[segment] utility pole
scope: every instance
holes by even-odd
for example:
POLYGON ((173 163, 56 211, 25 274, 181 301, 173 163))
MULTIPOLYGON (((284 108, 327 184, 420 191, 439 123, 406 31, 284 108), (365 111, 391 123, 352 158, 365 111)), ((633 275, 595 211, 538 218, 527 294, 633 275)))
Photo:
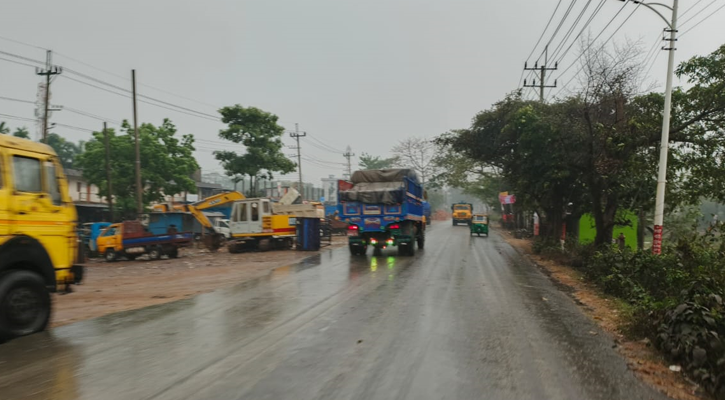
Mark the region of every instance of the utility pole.
POLYGON ((48 128, 49 110, 50 90, 51 76, 62 74, 62 69, 63 68, 51 65, 51 61, 52 55, 51 50, 47 50, 46 57, 46 70, 36 68, 36 75, 45 76, 46 78, 44 97, 44 114, 43 121, 42 142, 47 144, 48 128))
POLYGON ((554 85, 546 85, 546 71, 554 71, 558 69, 558 63, 552 68, 546 66, 548 62, 548 45, 545 49, 545 59, 544 63, 540 67, 537 60, 533 68, 529 68, 526 61, 524 69, 526 71, 539 71, 540 82, 537 86, 536 79, 533 80, 532 84, 528 84, 525 79, 523 87, 534 88, 539 88, 539 92, 540 102, 544 102, 545 98, 544 93, 545 88, 557 88, 557 83, 555 79, 554 85))
POLYGON ((351 170, 351 157, 355 156, 355 154, 351 152, 351 148, 348 144, 346 151, 343 155, 347 160, 347 179, 350 179, 352 173, 351 170))
MULTIPOLYGON (((674 0, 672 8, 664 6, 671 9, 672 13, 671 23, 667 23, 669 29, 665 29, 669 34, 669 38, 662 39, 670 43, 662 49, 668 52, 668 65, 666 83, 660 150, 659 166, 657 184, 655 209, 653 243, 652 250, 653 254, 661 254, 663 227, 667 165, 670 126, 671 106, 673 79, 674 61, 677 28, 678 0, 674 0)), ((646 3, 641 3, 654 11, 662 17, 663 16, 646 3)), ((662 5, 653 3, 651 5, 662 5)))
POLYGON ((107 130, 107 124, 104 120, 103 127, 103 131, 105 146, 105 165, 107 181, 107 200, 109 208, 110 220, 112 222, 114 221, 114 217, 112 184, 111 172, 110 159, 110 149, 109 136, 107 130))
POLYGON ((132 77, 133 109, 134 128, 135 138, 135 170, 136 178, 137 200, 137 213, 139 217, 143 212, 143 191, 141 175, 141 171, 140 150, 137 111, 136 81, 135 68, 132 71, 132 77))
POLYGON ((301 156, 300 137, 304 137, 308 134, 305 132, 300 133, 298 123, 295 123, 295 132, 290 133, 290 137, 296 139, 297 143, 297 147, 298 171, 299 175, 298 190, 300 192, 304 199, 302 175, 301 156))

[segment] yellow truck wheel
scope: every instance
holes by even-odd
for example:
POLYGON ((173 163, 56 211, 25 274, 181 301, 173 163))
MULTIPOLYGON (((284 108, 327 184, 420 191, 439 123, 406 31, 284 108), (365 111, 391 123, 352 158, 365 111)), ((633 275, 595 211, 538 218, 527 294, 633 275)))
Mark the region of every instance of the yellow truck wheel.
POLYGON ((22 336, 42 331, 46 328, 50 318, 51 298, 41 276, 33 272, 24 270, 13 270, 0 275, 0 342, 16 337, 22 336))
POLYGON ((113 262, 117 260, 118 258, 117 254, 114 249, 107 249, 104 255, 105 260, 108 262, 113 262))

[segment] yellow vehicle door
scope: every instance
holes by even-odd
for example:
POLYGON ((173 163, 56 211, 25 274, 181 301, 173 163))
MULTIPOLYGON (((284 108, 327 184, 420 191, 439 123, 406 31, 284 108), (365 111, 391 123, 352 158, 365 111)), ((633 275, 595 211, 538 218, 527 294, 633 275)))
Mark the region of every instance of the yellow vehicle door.
POLYGON ((101 233, 97 239, 96 242, 99 253, 105 254, 107 249, 112 249, 117 252, 122 250, 122 224, 114 224, 109 226, 103 231, 101 233))
POLYGON ((57 268, 69 267, 73 262, 78 245, 76 235, 76 215, 74 206, 68 197, 64 181, 59 179, 60 168, 54 157, 15 149, 8 149, 9 163, 11 165, 14 194, 9 202, 14 221, 11 231, 13 235, 27 235, 37 238, 50 253, 51 260, 57 268))

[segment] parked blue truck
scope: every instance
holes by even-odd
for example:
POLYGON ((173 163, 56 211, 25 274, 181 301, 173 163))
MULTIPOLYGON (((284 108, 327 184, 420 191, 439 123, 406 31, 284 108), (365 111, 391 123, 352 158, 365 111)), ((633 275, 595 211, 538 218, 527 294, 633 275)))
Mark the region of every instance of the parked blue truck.
POLYGON ((398 246, 398 254, 411 256, 415 255, 415 246, 423 250, 425 242, 424 200, 424 190, 418 181, 416 173, 409 169, 391 169, 387 170, 366 170, 353 172, 349 185, 340 187, 338 193, 338 210, 341 220, 348 223, 349 248, 352 255, 365 255, 371 245, 377 255, 385 248, 398 246))

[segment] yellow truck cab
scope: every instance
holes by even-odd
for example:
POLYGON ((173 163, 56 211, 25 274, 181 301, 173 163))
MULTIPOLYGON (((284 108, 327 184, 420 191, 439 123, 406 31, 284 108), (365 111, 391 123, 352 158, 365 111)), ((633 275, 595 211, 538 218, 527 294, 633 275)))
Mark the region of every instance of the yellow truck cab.
POLYGON ((460 223, 469 225, 471 223, 471 219, 473 210, 472 204, 468 203, 456 203, 451 206, 452 214, 452 225, 455 226, 460 223))
POLYGON ((6 135, 0 135, 0 342, 16 337, 44 330, 49 322, 51 311, 51 293, 60 290, 70 291, 70 285, 81 282, 84 269, 79 264, 81 254, 77 233, 77 216, 75 207, 69 195, 67 183, 57 156, 49 146, 31 141, 6 135))

